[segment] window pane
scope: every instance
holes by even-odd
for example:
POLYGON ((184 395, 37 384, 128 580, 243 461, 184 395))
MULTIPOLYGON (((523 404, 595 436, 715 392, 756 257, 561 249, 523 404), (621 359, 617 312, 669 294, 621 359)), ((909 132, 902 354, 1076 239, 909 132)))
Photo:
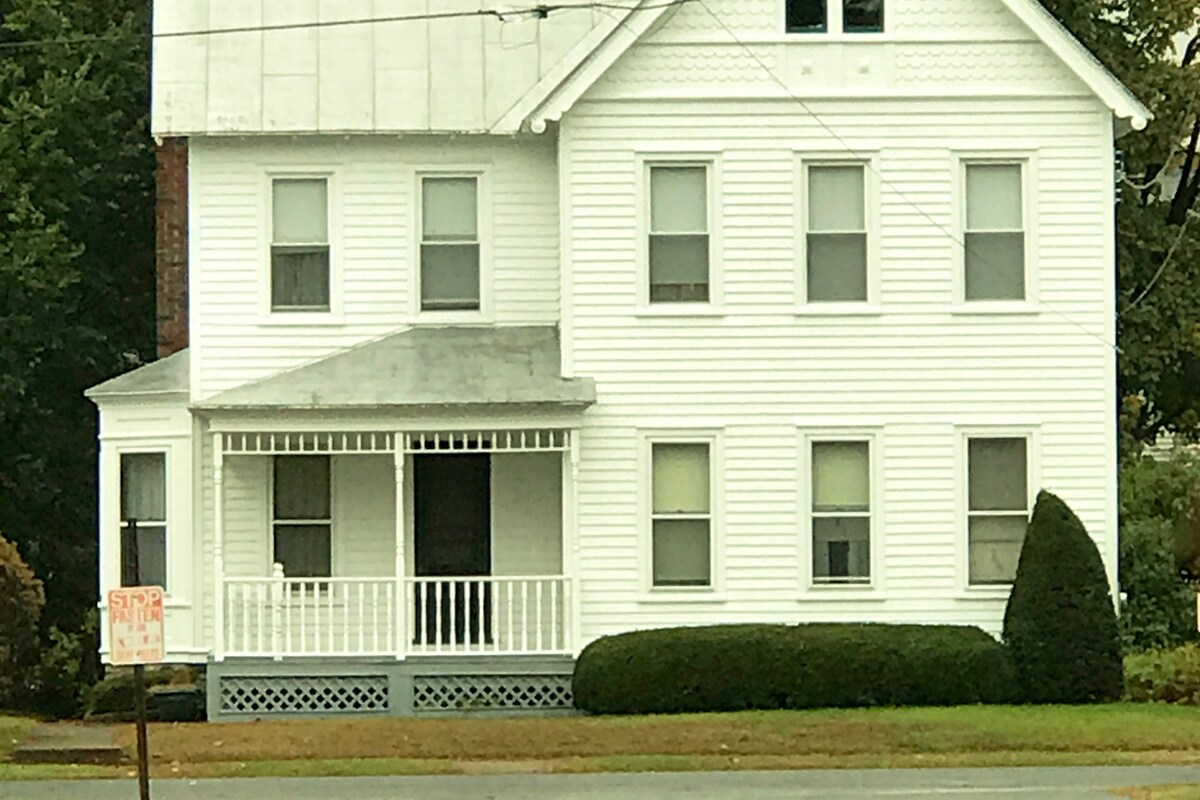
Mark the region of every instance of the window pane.
POLYGON ((274 518, 278 520, 330 520, 330 458, 326 456, 277 456, 274 460, 274 518))
POLYGON ((824 31, 826 27, 826 0, 787 0, 787 32, 803 32, 824 31))
POLYGON ((1020 300, 1025 298, 1024 273, 1024 233, 973 233, 967 232, 965 239, 965 299, 970 300, 1020 300))
POLYGON ((969 580, 971 584, 988 583, 1010 583, 1015 577, 1017 566, 1028 523, 1024 517, 972 517, 969 522, 969 580))
POLYGON ((813 510, 817 512, 850 511, 867 511, 870 507, 870 473, 869 442, 817 442, 812 445, 813 510))
POLYGON ((1027 465, 1026 440, 1022 438, 972 438, 968 445, 969 497, 969 509, 973 511, 1002 510, 1024 511, 1028 509, 1027 465))
POLYGON ((653 473, 653 512, 657 514, 666 513, 709 513, 710 506, 709 447, 705 444, 653 444, 652 449, 653 473))
POLYGON ((472 241, 477 239, 478 221, 477 179, 468 177, 451 178, 424 178, 422 182, 422 225, 424 241, 472 241))
POLYGON ((651 235, 650 240, 649 256, 650 262, 650 300, 655 301, 706 301, 708 297, 709 242, 708 235, 651 235))
POLYGON ((285 248, 275 247, 272 251, 272 309, 294 308, 317 309, 328 309, 330 304, 329 277, 329 251, 327 247, 304 248, 289 247, 285 248))
POLYGON ((807 300, 812 301, 867 301, 866 234, 809 234, 807 238, 807 300))
POLYGON ((480 250, 478 244, 427 244, 421 246, 421 297, 423 309, 478 309, 480 305, 480 250))
POLYGON ((329 525, 276 525, 274 533, 274 561, 283 565, 285 577, 331 577, 331 538, 329 525))
POLYGON ((858 578, 865 579, 870 577, 870 521, 865 518, 814 518, 813 523, 813 574, 815 579, 858 578))
POLYGON ((978 164, 967 166, 967 229, 972 230, 1020 230, 1023 226, 1021 179, 1021 166, 1016 164, 999 164, 991 165, 978 164))
POLYGON ((703 233, 708 231, 707 168, 698 166, 680 167, 652 167, 650 172, 651 178, 651 231, 657 233, 703 233))
POLYGON ((810 167, 808 171, 808 214, 810 231, 860 231, 865 229, 865 202, 864 169, 861 165, 810 167))
POLYGON ((710 553, 709 524, 707 520, 656 520, 653 524, 653 585, 658 586, 705 586, 710 584, 710 553))
POLYGON ((323 243, 328 242, 327 181, 323 179, 313 179, 295 180, 274 180, 273 187, 273 242, 278 243, 323 243))
POLYGON ((883 30, 884 16, 883 0, 844 0, 844 31, 849 32, 877 32, 883 30))
POLYGON ((123 454, 120 459, 121 479, 121 520, 127 520, 166 522, 166 498, 165 453, 148 453, 143 454, 123 454))
POLYGON ((133 550, 135 538, 130 528, 123 528, 121 532, 121 586, 158 586, 166 588, 166 528, 161 525, 146 525, 138 524, 136 540, 137 544, 137 553, 133 550))

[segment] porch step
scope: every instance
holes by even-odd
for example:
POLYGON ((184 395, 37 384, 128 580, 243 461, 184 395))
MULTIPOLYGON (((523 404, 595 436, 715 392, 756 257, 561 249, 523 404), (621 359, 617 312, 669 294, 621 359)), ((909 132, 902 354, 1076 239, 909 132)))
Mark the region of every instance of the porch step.
POLYGON ((113 728, 104 726, 59 723, 38 725, 12 752, 12 761, 21 764, 64 764, 119 765, 127 763, 129 759, 124 750, 117 745, 113 728))

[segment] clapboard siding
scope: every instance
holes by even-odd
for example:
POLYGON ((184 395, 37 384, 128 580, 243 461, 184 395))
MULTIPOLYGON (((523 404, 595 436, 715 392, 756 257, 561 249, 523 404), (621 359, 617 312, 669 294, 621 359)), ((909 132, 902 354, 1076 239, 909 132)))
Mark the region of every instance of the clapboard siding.
POLYGON ((1003 597, 972 594, 965 586, 965 537, 960 436, 963 427, 1005 425, 1033 431, 1038 485, 1062 494, 1098 541, 1115 581, 1115 546, 1112 312, 1110 127, 1107 112, 1091 99, 809 101, 810 113, 791 100, 648 100, 669 82, 621 81, 618 67, 610 84, 585 97, 562 122, 563 196, 571 257, 564 317, 570 330, 568 360, 576 374, 594 377, 601 400, 584 429, 580 501, 584 640, 636 627, 746 621, 865 620, 978 624, 997 632, 1003 612, 1003 597), (806 154, 845 153, 847 145, 875 159, 878 197, 879 305, 876 315, 806 316, 797 300, 798 246, 796 175, 806 154), (645 476, 636 456, 643 431, 667 428, 721 431, 716 591, 710 599, 650 592, 645 574, 648 533, 645 509, 635 501, 645 476), (980 315, 956 308, 958 152, 984 153, 1028 150, 1036 166, 1030 185, 1037 299, 1023 315, 980 315), (639 281, 644 280, 638 216, 643 188, 639 155, 691 154, 720 164, 713 201, 722 302, 711 317, 671 318, 638 309, 639 281), (876 523, 880 526, 875 595, 807 586, 802 432, 841 426, 874 430, 881 460, 876 523))
POLYGON ((193 140, 191 153, 193 400, 312 361, 337 351, 395 331, 416 321, 411 270, 416 251, 413 235, 416 173, 423 169, 484 168, 491 202, 483 211, 480 224, 490 227, 491 317, 497 324, 551 324, 558 320, 559 301, 557 172, 555 142, 547 138, 424 137, 386 140, 363 138, 306 140, 193 140), (281 316, 266 313, 268 174, 291 171, 333 174, 330 193, 334 307, 332 318, 312 325, 280 324, 281 316))

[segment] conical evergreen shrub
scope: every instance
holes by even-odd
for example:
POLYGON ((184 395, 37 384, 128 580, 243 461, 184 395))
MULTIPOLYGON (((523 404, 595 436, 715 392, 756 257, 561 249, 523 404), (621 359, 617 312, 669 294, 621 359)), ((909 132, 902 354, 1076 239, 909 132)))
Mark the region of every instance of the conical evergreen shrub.
POLYGON ((1044 491, 1039 494, 1023 546, 1011 595, 1006 609, 1003 634, 1017 672, 1022 698, 1030 703, 1084 703, 1118 700, 1122 690, 1122 664, 1117 620, 1104 567, 1095 544, 1071 509, 1059 497, 1044 491))

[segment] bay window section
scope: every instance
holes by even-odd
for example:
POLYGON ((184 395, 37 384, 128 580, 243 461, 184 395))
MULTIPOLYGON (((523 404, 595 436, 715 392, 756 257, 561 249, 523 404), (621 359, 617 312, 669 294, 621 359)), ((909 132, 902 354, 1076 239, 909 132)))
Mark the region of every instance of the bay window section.
POLYGON ((122 586, 158 586, 166 588, 167 570, 166 540, 167 526, 166 453, 127 453, 120 456, 120 513, 121 525, 120 570, 122 586))

